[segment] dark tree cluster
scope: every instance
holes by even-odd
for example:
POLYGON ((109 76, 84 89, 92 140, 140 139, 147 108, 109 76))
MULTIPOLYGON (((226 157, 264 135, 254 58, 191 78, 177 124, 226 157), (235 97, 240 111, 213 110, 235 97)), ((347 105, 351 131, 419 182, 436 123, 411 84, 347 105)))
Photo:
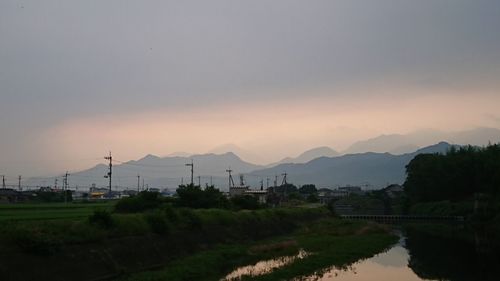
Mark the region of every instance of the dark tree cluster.
POLYGON ((178 199, 177 204, 182 207, 197 208, 229 208, 229 203, 227 199, 221 191, 217 189, 213 186, 208 186, 202 190, 200 186, 192 185, 181 185, 177 190, 178 199))
POLYGON ((407 178, 404 185, 406 193, 412 203, 448 200, 457 201, 471 199, 477 194, 481 194, 485 195, 492 200, 498 201, 500 198, 500 145, 496 144, 481 148, 469 146, 457 149, 453 148, 446 154, 421 154, 417 156, 406 166, 407 172, 407 178))

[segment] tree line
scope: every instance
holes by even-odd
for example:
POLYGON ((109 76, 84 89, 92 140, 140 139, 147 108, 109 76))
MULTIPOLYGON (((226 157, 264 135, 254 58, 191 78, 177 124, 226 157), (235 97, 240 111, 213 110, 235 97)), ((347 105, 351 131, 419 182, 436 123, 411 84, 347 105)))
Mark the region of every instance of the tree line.
POLYGON ((491 202, 499 202, 500 188, 500 144, 490 145, 483 148, 468 146, 458 148, 453 147, 445 154, 422 154, 418 155, 406 166, 407 178, 404 185, 406 194, 411 203, 438 201, 446 200, 457 201, 469 200, 474 198, 479 195, 487 198, 491 202))

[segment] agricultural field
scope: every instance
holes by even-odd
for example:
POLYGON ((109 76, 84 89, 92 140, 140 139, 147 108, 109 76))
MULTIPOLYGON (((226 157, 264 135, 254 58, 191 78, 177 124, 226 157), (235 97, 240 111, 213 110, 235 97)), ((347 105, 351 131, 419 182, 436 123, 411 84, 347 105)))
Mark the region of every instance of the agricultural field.
POLYGON ((0 221, 6 221, 11 220, 18 221, 41 220, 72 219, 73 220, 85 219, 97 209, 110 211, 116 202, 93 202, 91 203, 50 203, 28 204, 10 204, 0 205, 0 221))

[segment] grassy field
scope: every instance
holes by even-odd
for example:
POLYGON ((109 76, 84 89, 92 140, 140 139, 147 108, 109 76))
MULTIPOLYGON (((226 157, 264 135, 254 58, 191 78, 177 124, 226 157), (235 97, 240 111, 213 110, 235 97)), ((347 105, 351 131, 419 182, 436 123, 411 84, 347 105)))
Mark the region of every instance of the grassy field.
POLYGON ((250 265, 254 264, 258 261, 297 254, 300 248, 311 254, 299 262, 295 262, 275 270, 268 274, 259 276, 242 276, 242 280, 290 280, 297 277, 320 273, 332 266, 344 266, 354 262, 361 258, 366 258, 372 256, 393 244, 397 241, 397 237, 389 234, 387 229, 379 225, 363 222, 345 221, 331 218, 321 220, 303 227, 291 234, 249 243, 227 244, 218 246, 175 261, 160 270, 144 272, 125 277, 118 280, 125 281, 158 281, 163 280, 176 281, 199 280, 220 280, 227 274, 239 266, 250 265))
POLYGON ((0 221, 6 221, 10 220, 17 221, 42 220, 69 219, 85 219, 97 209, 111 210, 116 202, 97 202, 95 203, 51 203, 29 204, 10 204, 0 205, 0 221))

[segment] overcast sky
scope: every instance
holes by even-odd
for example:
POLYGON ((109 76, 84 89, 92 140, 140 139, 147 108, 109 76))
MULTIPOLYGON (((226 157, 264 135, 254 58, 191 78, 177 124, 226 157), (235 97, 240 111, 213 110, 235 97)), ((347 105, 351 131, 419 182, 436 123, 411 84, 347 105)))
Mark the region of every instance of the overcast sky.
POLYGON ((40 175, 84 168, 95 164, 109 149, 125 161, 149 153, 163 156, 176 151, 201 153, 223 144, 232 143, 261 155, 262 162, 272 162, 315 146, 326 145, 342 150, 354 141, 384 133, 404 133, 419 129, 459 130, 483 126, 500 128, 500 1, 430 1, 397 0, 387 1, 316 1, 270 0, 234 1, 90 1, 21 1, 1 0, 0 9, 0 174, 16 174, 40 175))

